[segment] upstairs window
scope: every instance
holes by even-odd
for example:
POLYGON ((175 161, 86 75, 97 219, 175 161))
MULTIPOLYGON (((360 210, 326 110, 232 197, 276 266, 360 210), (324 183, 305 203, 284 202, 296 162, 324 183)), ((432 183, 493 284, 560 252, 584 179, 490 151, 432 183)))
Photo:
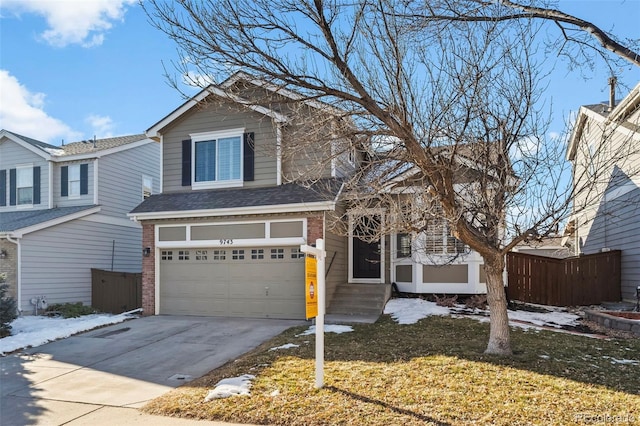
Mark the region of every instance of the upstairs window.
POLYGON ((80 164, 74 164, 69 166, 68 167, 68 195, 70 198, 79 197, 80 195, 80 164))
POLYGON ((143 181, 142 188, 143 186, 142 191, 143 199, 149 198, 152 195, 153 191, 153 178, 145 175, 142 179, 143 181))
POLYGON ((16 185, 17 205, 33 205, 33 178, 34 176, 33 167, 20 167, 16 169, 16 185))
POLYGON ((60 195, 63 197, 74 198, 78 198, 82 195, 88 194, 88 164, 72 164, 61 167, 61 191, 60 195))
POLYGON ((203 133, 191 135, 193 146, 192 153, 193 157, 192 164, 193 188, 207 188, 241 186, 243 179, 243 135, 244 129, 235 129, 230 131, 203 133))

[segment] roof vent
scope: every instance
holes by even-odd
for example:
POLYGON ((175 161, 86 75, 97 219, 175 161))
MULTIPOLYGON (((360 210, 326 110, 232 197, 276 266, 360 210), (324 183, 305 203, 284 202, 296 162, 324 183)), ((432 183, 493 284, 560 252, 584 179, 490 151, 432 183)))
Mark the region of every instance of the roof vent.
POLYGON ((609 94, 609 111, 612 111, 615 107, 615 94, 616 96, 615 89, 617 78, 613 76, 609 78, 610 93, 609 94))

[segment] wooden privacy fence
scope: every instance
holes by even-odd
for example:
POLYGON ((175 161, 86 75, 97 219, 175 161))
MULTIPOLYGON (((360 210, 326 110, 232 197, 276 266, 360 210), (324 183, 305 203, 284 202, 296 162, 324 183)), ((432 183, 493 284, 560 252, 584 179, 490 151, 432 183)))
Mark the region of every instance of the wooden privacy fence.
POLYGON ((92 306, 99 311, 117 314, 138 308, 142 306, 142 273, 115 272, 91 268, 92 280, 92 306))
POLYGON ((570 306, 599 304, 604 301, 621 301, 621 251, 611 251, 602 253, 560 259, 513 252, 507 254, 507 266, 508 280, 507 295, 510 300, 518 300, 524 302, 558 306, 570 306))

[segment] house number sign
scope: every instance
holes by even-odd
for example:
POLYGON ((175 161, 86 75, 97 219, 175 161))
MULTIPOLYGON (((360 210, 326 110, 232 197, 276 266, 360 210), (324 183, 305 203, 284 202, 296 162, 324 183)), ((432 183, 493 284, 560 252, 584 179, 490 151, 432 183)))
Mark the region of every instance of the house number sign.
POLYGON ((233 243, 233 239, 220 239, 219 241, 221 245, 232 245, 233 243))

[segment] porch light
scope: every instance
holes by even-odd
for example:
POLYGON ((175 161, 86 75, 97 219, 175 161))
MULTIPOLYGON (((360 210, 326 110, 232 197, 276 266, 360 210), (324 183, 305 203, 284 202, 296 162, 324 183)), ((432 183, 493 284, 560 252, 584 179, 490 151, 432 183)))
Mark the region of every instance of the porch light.
POLYGON ((3 249, 4 250, 0 250, 0 259, 5 259, 7 256, 7 251, 3 249))
POLYGON ((145 257, 149 257, 151 252, 151 248, 150 247, 147 247, 143 248, 143 256, 145 257))

